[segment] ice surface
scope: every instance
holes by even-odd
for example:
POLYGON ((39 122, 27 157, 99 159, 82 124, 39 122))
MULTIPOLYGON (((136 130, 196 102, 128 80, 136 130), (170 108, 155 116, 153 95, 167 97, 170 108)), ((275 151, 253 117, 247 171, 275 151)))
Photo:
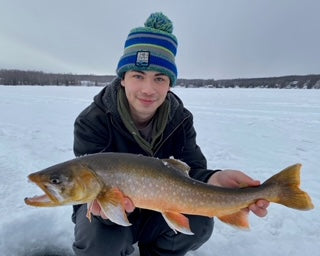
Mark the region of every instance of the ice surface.
MULTIPOLYGON (((209 168, 230 168, 242 170, 254 178, 262 181, 289 165, 299 162, 303 164, 302 173, 302 188, 310 194, 316 207, 313 211, 303 212, 272 204, 269 208, 269 215, 263 219, 250 215, 251 231, 247 232, 235 229, 216 220, 215 229, 211 238, 205 245, 195 252, 190 252, 187 256, 203 256, 222 255, 227 256, 262 255, 288 255, 292 256, 309 255, 320 255, 320 223, 319 219, 320 191, 320 172, 317 166, 320 158, 320 90, 229 89, 190 89, 174 88, 173 91, 181 97, 186 105, 194 114, 194 121, 198 136, 198 142, 207 158, 209 168)), ((71 221, 71 207, 41 208, 33 208, 24 204, 24 197, 43 193, 34 185, 27 182, 27 175, 33 172, 73 157, 72 147, 73 139, 73 122, 82 109, 88 105, 101 88, 97 87, 10 87, 0 86, 0 207, 1 211, 0 226, 0 255, 31 256, 57 253, 64 256, 72 255, 73 225, 71 221)), ((137 250, 133 255, 138 256, 137 250)))

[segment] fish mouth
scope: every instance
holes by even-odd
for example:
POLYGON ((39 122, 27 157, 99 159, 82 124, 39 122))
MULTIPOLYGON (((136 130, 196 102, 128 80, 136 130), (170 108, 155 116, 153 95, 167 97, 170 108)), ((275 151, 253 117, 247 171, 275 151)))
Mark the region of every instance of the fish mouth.
POLYGON ((26 197, 24 200, 27 205, 40 207, 57 206, 59 202, 57 198, 51 193, 55 191, 50 191, 50 186, 48 186, 48 183, 41 180, 41 179, 38 175, 30 174, 28 177, 29 181, 36 184, 45 194, 41 195, 36 195, 32 197, 26 197))

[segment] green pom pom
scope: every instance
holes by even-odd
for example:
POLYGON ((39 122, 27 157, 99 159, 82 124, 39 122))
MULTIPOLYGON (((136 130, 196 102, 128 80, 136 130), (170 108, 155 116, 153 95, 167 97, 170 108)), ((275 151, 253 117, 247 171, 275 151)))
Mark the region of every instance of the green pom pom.
POLYGON ((172 33, 173 31, 173 25, 170 19, 162 13, 160 12, 156 12, 158 13, 152 13, 149 17, 144 24, 145 26, 151 28, 161 30, 168 33, 172 33))

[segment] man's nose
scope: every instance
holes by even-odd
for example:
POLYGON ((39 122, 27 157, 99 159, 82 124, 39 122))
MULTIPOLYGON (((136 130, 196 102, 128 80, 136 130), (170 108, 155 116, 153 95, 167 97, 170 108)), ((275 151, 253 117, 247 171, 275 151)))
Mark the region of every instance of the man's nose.
POLYGON ((153 94, 155 91, 154 85, 152 80, 150 79, 145 79, 143 86, 142 84, 142 89, 141 91, 146 94, 153 94))

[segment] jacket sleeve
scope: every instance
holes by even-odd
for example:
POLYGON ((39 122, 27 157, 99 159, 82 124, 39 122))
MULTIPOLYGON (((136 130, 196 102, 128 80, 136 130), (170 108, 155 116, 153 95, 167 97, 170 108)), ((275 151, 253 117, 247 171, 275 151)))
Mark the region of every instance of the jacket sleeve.
POLYGON ((185 145, 183 151, 183 161, 187 163, 191 168, 189 173, 190 177, 203 182, 207 182, 211 175, 220 170, 213 170, 207 169, 207 162, 200 148, 196 142, 196 132, 193 125, 193 118, 191 112, 190 114, 191 116, 185 126, 185 145))
POLYGON ((104 151, 108 147, 109 141, 109 135, 107 119, 106 114, 95 105, 95 103, 93 103, 80 113, 80 115, 76 119, 74 125, 74 142, 73 149, 76 156, 95 153, 104 151))
MULTIPOLYGON (((103 151, 107 148, 109 135, 108 130, 108 124, 106 120, 106 116, 103 111, 98 108, 93 102, 92 104, 82 111, 76 119, 74 125, 74 143, 73 148, 75 156, 79 156, 87 154, 95 153, 103 151)), ((77 210, 82 206, 80 205, 73 205, 73 209, 72 220, 75 224, 76 218, 76 214, 77 210)), ((109 224, 109 221, 96 216, 93 217, 99 218, 102 223, 109 224)))

